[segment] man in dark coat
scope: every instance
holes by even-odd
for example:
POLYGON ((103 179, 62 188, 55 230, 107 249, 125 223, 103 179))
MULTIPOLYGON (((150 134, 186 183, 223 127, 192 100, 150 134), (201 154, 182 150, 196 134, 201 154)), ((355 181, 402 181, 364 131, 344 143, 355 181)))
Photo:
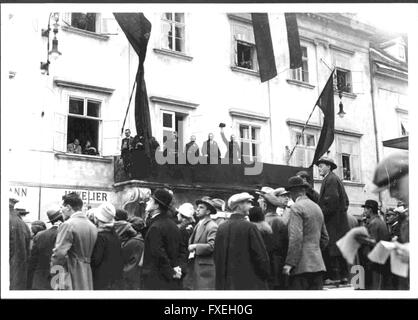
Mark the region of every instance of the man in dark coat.
POLYGON ((288 253, 286 259, 286 264, 283 269, 284 273, 291 276, 290 281, 290 290, 323 290, 323 273, 325 270, 325 265, 322 257, 321 250, 325 248, 329 239, 325 225, 323 215, 319 206, 307 197, 306 192, 310 185, 305 183, 302 178, 295 176, 289 179, 289 185, 285 189, 291 192, 291 196, 295 204, 291 206, 291 211, 289 223, 289 244, 288 253))
POLYGON ((218 290, 266 290, 268 287, 267 281, 270 275, 270 264, 268 254, 261 235, 259 231, 255 225, 244 218, 248 215, 251 207, 251 201, 253 197, 247 193, 240 193, 232 196, 228 201, 228 206, 233 212, 229 220, 220 225, 215 240, 215 250, 216 284, 215 288, 218 290))
POLYGON ((47 211, 47 214, 49 221, 52 225, 50 228, 37 234, 34 238, 29 262, 28 279, 28 288, 36 290, 52 290, 51 283, 50 264, 52 252, 55 244, 59 226, 64 220, 59 206, 54 206, 47 211))
POLYGON ((227 147, 227 152, 224 157, 229 159, 228 165, 229 164, 237 164, 241 163, 241 158, 240 160, 241 153, 239 144, 236 140, 235 135, 232 134, 230 137, 230 141, 226 140, 225 134, 223 130, 223 127, 221 127, 221 136, 223 141, 227 147))
POLYGON ((98 228, 97 239, 91 257, 91 264, 93 279, 93 286, 94 290, 116 290, 121 289, 123 273, 123 259, 122 255, 121 242, 114 228, 114 219, 116 212, 114 206, 110 203, 104 202, 96 209, 94 215, 96 224, 98 228))
POLYGON ((9 195, 9 254, 10 290, 25 290, 27 287, 27 278, 28 262, 30 251, 30 241, 31 237, 29 228, 15 210, 14 205, 19 201, 13 195, 9 195))
MULTIPOLYGON (((363 259, 365 266, 365 286, 366 290, 377 290, 388 289, 386 286, 389 280, 390 270, 390 265, 388 260, 386 264, 382 265, 369 261, 367 257, 368 253, 372 250, 372 246, 368 246, 364 245, 361 249, 363 259)), ((370 236, 377 243, 380 241, 390 241, 390 235, 386 223, 379 217, 378 208, 378 203, 374 200, 368 199, 362 207, 364 208, 364 214, 367 219, 367 223, 366 226, 370 236)))
POLYGON ((192 135, 189 142, 186 144, 185 149, 185 154, 187 158, 186 162, 189 164, 197 164, 199 158, 200 152, 199 153, 199 148, 196 142, 196 136, 192 135))
POLYGON ((214 141, 214 137, 213 133, 209 133, 208 138, 208 140, 203 143, 202 150, 202 155, 207 157, 207 163, 210 164, 216 164, 220 163, 221 155, 218 145, 216 141, 214 141))
POLYGON ((349 228, 347 215, 347 211, 349 204, 349 200, 342 182, 337 175, 332 172, 337 166, 331 157, 323 157, 316 163, 319 169, 319 173, 323 178, 318 203, 324 215, 326 227, 329 235, 329 242, 328 247, 323 251, 327 272, 327 279, 343 282, 348 282, 348 268, 346 262, 335 243, 348 232, 349 228))
POLYGON ((133 148, 133 137, 131 137, 131 133, 130 129, 126 129, 125 132, 125 137, 122 141, 121 146, 121 155, 123 162, 125 172, 128 173, 130 169, 132 161, 131 156, 132 158, 131 152, 133 148))
POLYGON ((145 236, 142 272, 143 289, 148 290, 180 290, 182 287, 181 282, 182 272, 181 261, 185 260, 183 256, 186 252, 182 252, 181 237, 180 230, 168 214, 168 210, 173 196, 168 190, 162 189, 157 189, 147 203, 146 210, 149 216, 147 231, 145 236))
POLYGON ((305 183, 309 184, 309 188, 307 189, 306 194, 310 200, 311 200, 316 203, 318 203, 319 198, 319 194, 313 187, 313 183, 310 176, 307 171, 300 171, 296 173, 296 177, 297 176, 301 177, 304 181, 305 183))

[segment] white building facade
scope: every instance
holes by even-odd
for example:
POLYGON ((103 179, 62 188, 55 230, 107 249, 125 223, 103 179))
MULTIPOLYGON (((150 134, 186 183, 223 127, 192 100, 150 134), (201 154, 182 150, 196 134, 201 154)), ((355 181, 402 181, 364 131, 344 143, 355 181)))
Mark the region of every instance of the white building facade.
MULTIPOLYGON (((331 14, 297 14, 303 55, 303 67, 299 70, 289 70, 289 59, 285 19, 282 13, 269 13, 269 18, 278 76, 268 82, 260 83, 250 14, 212 13, 159 12, 145 14, 153 25, 144 66, 153 134, 161 144, 164 131, 179 131, 180 145, 185 145, 194 134, 200 147, 210 133, 214 134, 223 154, 227 151, 220 135, 219 122, 226 123, 225 133, 228 138, 231 133, 249 146, 247 156, 265 163, 309 167, 321 132, 322 114, 316 109, 302 137, 300 133, 334 66, 344 86, 342 101, 346 114, 344 118, 336 117, 336 136, 329 155, 336 159, 338 175, 343 179, 350 201, 350 213, 361 214, 361 206, 367 198, 378 199, 371 193, 373 173, 377 160, 376 138, 372 105, 369 52, 372 29, 343 15, 331 14), (299 137, 299 144, 290 160, 289 153, 299 137)), ((62 55, 49 64, 49 74, 42 74, 39 65, 47 59, 47 38, 42 36, 42 30, 47 27, 49 12, 38 16, 20 12, 10 12, 2 25, 4 65, 9 73, 2 86, 2 119, 11 135, 7 136, 7 163, 10 169, 7 176, 11 191, 16 192, 27 204, 31 220, 45 219, 46 208, 52 203, 58 202, 64 193, 74 190, 80 192, 87 207, 93 207, 104 200, 115 201, 114 182, 114 156, 120 154, 121 131, 138 65, 138 58, 111 13, 60 13, 57 37, 62 55), (89 139, 99 155, 80 155, 67 152, 67 147, 77 137, 83 146, 89 139), (20 50, 23 41, 27 50, 20 50)), ((135 134, 134 104, 132 100, 125 126, 135 134)), ((314 168, 315 187, 319 192, 320 178, 314 168)), ((340 100, 336 92, 334 97, 336 113, 340 100)))

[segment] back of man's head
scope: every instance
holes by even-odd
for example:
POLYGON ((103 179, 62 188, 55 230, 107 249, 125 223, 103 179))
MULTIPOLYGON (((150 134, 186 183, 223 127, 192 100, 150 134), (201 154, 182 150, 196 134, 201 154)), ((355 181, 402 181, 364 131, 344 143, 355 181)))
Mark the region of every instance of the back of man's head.
POLYGON ((72 192, 67 194, 62 197, 63 203, 64 206, 69 205, 75 211, 79 211, 81 210, 83 206, 83 202, 78 194, 74 192, 72 192))

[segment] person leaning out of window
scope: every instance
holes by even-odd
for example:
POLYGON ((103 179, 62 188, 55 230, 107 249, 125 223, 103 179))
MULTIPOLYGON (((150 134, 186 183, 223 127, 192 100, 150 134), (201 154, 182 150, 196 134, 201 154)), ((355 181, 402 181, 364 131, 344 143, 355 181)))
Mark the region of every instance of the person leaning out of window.
POLYGON ((78 154, 82 154, 82 149, 79 141, 76 137, 73 142, 68 144, 67 147, 67 152, 72 153, 78 154))
POLYGON ((83 154, 90 155, 97 155, 98 153, 96 148, 92 146, 90 140, 87 140, 85 146, 84 151, 83 149, 83 154))

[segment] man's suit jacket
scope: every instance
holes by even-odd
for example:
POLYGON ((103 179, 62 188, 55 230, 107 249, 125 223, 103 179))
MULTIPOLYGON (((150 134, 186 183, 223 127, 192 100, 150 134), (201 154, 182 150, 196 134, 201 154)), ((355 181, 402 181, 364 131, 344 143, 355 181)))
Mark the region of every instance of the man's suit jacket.
POLYGON ((289 223, 289 246, 286 260, 286 264, 294 267, 291 272, 291 275, 306 273, 312 273, 326 270, 322 256, 321 249, 325 248, 329 239, 325 225, 323 215, 319 206, 312 201, 306 196, 302 196, 297 199, 295 203, 291 208, 291 213, 289 223))
POLYGON ((219 226, 209 217, 207 217, 203 220, 201 225, 196 225, 189 239, 189 244, 196 244, 196 254, 193 260, 189 262, 187 275, 184 281, 186 288, 194 290, 206 290, 215 288, 215 268, 213 256, 216 233, 219 226))

